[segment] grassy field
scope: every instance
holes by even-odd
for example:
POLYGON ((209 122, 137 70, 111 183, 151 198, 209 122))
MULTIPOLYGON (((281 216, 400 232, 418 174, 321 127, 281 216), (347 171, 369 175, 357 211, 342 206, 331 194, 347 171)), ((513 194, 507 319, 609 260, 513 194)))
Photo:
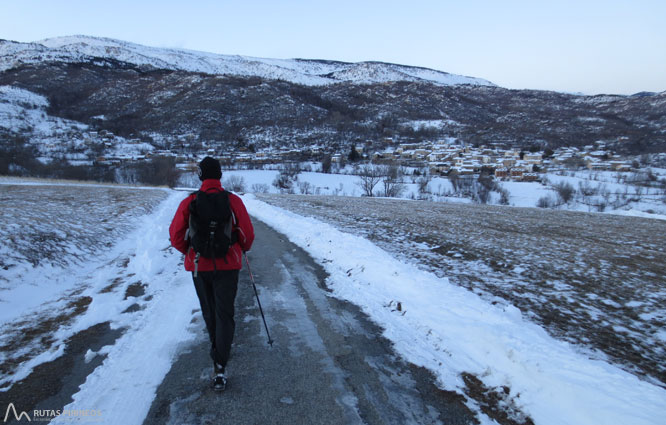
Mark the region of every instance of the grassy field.
POLYGON ((162 189, 144 189, 108 186, 60 184, 53 182, 35 181, 30 184, 0 184, 0 205, 3 211, 0 220, 3 238, 0 242, 0 362, 0 382, 13 374, 19 365, 52 350, 62 338, 60 330, 71 324, 89 308, 92 298, 80 295, 91 283, 91 273, 98 268, 109 268, 126 266, 127 259, 116 260, 114 256, 108 257, 112 247, 138 225, 137 219, 149 213, 170 194, 162 189))
POLYGON ((511 303, 520 309, 525 317, 538 323, 554 336, 573 343, 591 357, 607 359, 661 386, 666 384, 666 227, 665 221, 630 217, 524 208, 436 203, 369 198, 353 198, 257 194, 261 201, 330 223, 345 231, 366 237, 401 260, 414 263, 480 295, 492 303, 511 303))

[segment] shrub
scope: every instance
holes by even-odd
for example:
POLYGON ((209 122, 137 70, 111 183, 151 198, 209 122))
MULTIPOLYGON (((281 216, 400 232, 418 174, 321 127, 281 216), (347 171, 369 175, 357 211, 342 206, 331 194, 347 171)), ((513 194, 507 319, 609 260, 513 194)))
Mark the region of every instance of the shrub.
POLYGON ((553 186, 556 191, 558 196, 563 203, 568 203, 572 200, 575 190, 571 184, 566 182, 560 182, 553 186))
POLYGON ((552 208, 554 204, 551 197, 549 196, 545 196, 538 199, 536 206, 539 208, 552 208))
POLYGON ((245 182, 243 177, 235 175, 231 175, 226 179, 224 181, 224 185, 227 190, 238 193, 245 192, 245 182))
POLYGON ((510 193, 507 189, 503 188, 499 188, 499 190, 498 190, 500 194, 499 204, 504 205, 509 205, 510 197, 510 193))
POLYGON ((281 191, 285 191, 289 193, 293 193, 293 187, 295 182, 298 178, 298 174, 302 171, 301 170, 298 164, 290 163, 284 165, 272 183, 273 185, 281 191))
POLYGON ((298 186, 301 194, 307 195, 311 195, 313 192, 313 187, 311 183, 306 181, 302 181, 298 183, 298 186))
POLYGON ((279 173, 275 178, 272 183, 275 188, 282 190, 291 190, 293 187, 293 183, 294 183, 288 175, 281 173, 279 173))
POLYGON ((269 186, 266 184, 262 184, 254 183, 251 188, 251 192, 254 193, 268 193, 269 189, 269 186))

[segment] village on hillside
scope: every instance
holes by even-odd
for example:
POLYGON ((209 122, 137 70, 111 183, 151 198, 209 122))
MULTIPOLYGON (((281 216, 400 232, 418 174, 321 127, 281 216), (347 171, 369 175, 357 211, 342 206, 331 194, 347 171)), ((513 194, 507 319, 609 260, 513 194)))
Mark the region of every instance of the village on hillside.
POLYGON ((369 161, 380 164, 388 163, 425 170, 434 176, 444 176, 454 173, 461 175, 478 175, 482 173, 493 176, 499 180, 524 181, 538 181, 540 173, 569 169, 588 169, 592 171, 605 171, 628 172, 632 170, 634 158, 620 156, 607 149, 606 142, 600 141, 582 148, 568 147, 542 151, 536 150, 523 151, 517 148, 508 148, 481 146, 473 146, 451 139, 436 142, 400 143, 388 138, 379 143, 350 144, 345 152, 333 152, 326 146, 317 145, 300 148, 287 148, 267 149, 256 151, 243 147, 232 153, 220 142, 199 142, 191 135, 178 137, 170 149, 155 149, 152 145, 137 139, 125 139, 103 130, 86 135, 85 140, 104 143, 106 153, 95 158, 95 163, 112 164, 141 161, 157 156, 173 156, 181 168, 188 168, 196 163, 202 155, 215 156, 228 167, 258 168, 269 165, 303 161, 319 162, 326 157, 339 168, 350 162, 352 155, 355 161, 369 161))
POLYGON ((605 148, 605 142, 598 142, 582 149, 574 148, 561 148, 554 151, 523 151, 513 148, 505 149, 482 146, 476 147, 458 144, 424 142, 416 144, 402 144, 372 155, 373 161, 395 161, 406 165, 427 167, 431 175, 447 175, 453 172, 461 175, 480 174, 484 171, 501 180, 528 181, 538 180, 539 173, 547 170, 552 171, 566 167, 585 168, 594 170, 631 171, 630 161, 613 154, 605 148))

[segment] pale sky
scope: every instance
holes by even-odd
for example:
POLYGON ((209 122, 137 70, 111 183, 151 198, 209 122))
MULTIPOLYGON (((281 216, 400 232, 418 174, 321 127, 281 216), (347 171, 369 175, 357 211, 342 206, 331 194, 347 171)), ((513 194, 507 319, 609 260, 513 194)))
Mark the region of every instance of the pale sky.
POLYGON ((298 58, 338 60, 352 62, 372 60, 427 67, 447 72, 482 78, 508 88, 525 88, 571 92, 632 94, 641 91, 666 91, 666 0, 466 0, 412 0, 408 1, 344 0, 329 1, 303 0, 188 1, 158 0, 0 0, 0 38, 24 42, 53 37, 79 34, 108 37, 156 47, 176 47, 219 53, 271 58, 298 58))

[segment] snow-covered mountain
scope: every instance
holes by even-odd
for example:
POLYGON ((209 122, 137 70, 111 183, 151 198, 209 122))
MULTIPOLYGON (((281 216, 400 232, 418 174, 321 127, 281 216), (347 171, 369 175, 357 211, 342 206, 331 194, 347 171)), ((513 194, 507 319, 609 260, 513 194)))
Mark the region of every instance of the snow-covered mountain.
POLYGON ((43 105, 24 112, 5 92, 0 98, 5 118, 0 117, 0 127, 17 136, 24 119, 34 117, 37 109, 45 115, 86 125, 93 132, 107 131, 127 139, 153 140, 156 149, 213 148, 223 151, 302 150, 318 144, 328 152, 347 151, 353 142, 373 145, 372 149, 383 149, 386 140, 409 142, 453 138, 472 144, 529 147, 587 146, 601 140, 618 151, 633 154, 665 151, 666 92, 642 96, 582 96, 544 91, 503 89, 487 81, 423 68, 375 62, 347 63, 333 61, 297 59, 285 60, 230 56, 185 50, 147 47, 111 39, 77 36, 24 43, 0 40, 0 86, 24 90, 42 98, 43 105))
POLYGON ((31 43, 22 43, 6 41, 0 43, 0 72, 25 64, 31 64, 52 61, 71 63, 94 61, 101 58, 124 62, 143 67, 205 73, 214 75, 255 76, 270 79, 279 79, 303 85, 318 86, 346 82, 368 84, 401 81, 421 81, 434 83, 440 85, 466 85, 495 86, 490 82, 482 79, 451 74, 444 72, 424 68, 377 62, 348 63, 335 61, 296 59, 270 59, 216 54, 182 49, 161 48, 149 47, 114 39, 85 36, 68 36, 48 39, 31 43))

